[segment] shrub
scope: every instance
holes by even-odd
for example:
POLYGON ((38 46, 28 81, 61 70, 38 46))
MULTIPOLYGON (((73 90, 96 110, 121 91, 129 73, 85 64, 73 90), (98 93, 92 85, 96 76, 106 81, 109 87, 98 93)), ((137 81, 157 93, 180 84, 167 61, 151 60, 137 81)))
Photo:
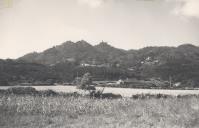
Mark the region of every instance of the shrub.
POLYGON ((60 94, 52 90, 43 90, 45 91, 40 91, 39 94, 43 96, 58 96, 60 94))
POLYGON ((33 95, 38 94, 38 92, 35 88, 31 87, 11 87, 13 88, 9 88, 5 91, 9 94, 15 94, 22 95, 26 94, 33 95))
POLYGON ((134 96, 133 94, 131 98, 136 99, 144 99, 157 98, 157 99, 162 98, 168 98, 169 96, 170 95, 162 94, 135 94, 134 96))
POLYGON ((123 97, 119 94, 108 93, 104 93, 99 91, 95 92, 97 91, 92 91, 90 94, 91 99, 92 98, 96 98, 107 99, 118 99, 123 97))

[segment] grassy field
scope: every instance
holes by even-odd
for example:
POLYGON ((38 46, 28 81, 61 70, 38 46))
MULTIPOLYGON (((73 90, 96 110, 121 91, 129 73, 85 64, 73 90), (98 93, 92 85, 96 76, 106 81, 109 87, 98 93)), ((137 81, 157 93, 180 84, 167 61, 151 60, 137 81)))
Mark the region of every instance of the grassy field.
POLYGON ((178 98, 174 97, 164 98, 156 99, 158 98, 140 99, 125 98, 121 99, 92 99, 84 97, 63 96, 59 96, 19 95, 12 94, 10 95, 0 94, 0 127, 3 128, 70 128, 199 128, 199 98, 194 97, 178 98))

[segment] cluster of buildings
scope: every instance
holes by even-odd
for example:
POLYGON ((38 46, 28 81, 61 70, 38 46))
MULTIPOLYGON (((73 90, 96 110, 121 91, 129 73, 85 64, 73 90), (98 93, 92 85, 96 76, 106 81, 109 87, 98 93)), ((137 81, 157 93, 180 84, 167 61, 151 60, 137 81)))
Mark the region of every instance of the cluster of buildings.
POLYGON ((80 64, 80 66, 83 67, 106 67, 107 68, 111 66, 109 63, 101 63, 94 60, 90 61, 86 61, 88 62, 82 61, 80 64))

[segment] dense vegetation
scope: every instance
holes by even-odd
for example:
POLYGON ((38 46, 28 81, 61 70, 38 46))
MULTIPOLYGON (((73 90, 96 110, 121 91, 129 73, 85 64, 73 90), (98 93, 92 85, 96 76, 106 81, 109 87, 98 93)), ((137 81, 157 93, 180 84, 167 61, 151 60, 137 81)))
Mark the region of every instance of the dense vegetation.
POLYGON ((41 81, 43 82, 48 81, 49 83, 54 81, 51 81, 57 78, 56 77, 55 72, 49 67, 44 65, 32 63, 29 63, 21 61, 9 60, 9 59, 7 60, 0 60, 0 85, 5 85, 9 83, 14 84, 22 82, 32 82, 41 81))
POLYGON ((194 87, 198 87, 199 79, 199 47, 189 44, 181 45, 177 47, 148 47, 137 50, 124 50, 115 48, 111 46, 104 42, 100 43, 99 45, 93 46, 85 41, 79 41, 76 43, 70 42, 72 41, 68 41, 60 45, 56 46, 52 48, 48 49, 43 52, 39 53, 34 52, 26 55, 16 60, 0 60, 0 83, 4 83, 5 86, 5 81, 13 82, 30 81, 55 82, 72 82, 76 77, 80 77, 87 72, 90 72, 94 80, 116 80, 121 79, 132 78, 140 80, 153 79, 175 83, 180 82, 184 86, 194 87), (89 66, 82 66, 82 64, 89 64, 89 66))

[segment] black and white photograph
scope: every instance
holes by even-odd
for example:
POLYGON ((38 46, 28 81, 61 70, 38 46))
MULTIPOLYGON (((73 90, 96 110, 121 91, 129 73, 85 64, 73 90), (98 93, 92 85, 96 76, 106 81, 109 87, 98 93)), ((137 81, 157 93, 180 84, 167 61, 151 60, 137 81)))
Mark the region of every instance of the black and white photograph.
POLYGON ((199 0, 0 0, 0 128, 199 128, 199 0))

